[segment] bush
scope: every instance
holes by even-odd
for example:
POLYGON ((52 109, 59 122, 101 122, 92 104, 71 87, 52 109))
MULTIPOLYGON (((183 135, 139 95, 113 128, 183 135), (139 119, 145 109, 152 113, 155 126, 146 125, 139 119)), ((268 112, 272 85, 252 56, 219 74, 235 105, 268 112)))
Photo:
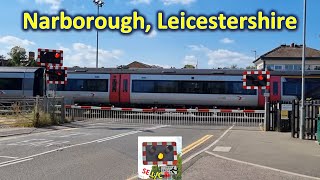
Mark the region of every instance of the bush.
POLYGON ((42 112, 38 112, 40 113, 34 114, 33 125, 35 127, 42 127, 49 126, 54 124, 58 124, 54 121, 54 119, 50 114, 42 112))

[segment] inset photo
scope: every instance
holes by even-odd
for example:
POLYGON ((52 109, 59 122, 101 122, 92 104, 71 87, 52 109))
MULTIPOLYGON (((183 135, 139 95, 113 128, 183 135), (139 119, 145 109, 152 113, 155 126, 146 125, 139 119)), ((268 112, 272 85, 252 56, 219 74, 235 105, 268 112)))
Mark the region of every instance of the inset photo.
POLYGON ((163 179, 182 180, 182 162, 181 158, 182 146, 182 137, 178 136, 174 137, 166 136, 146 136, 142 137, 138 137, 138 173, 140 179, 163 179))

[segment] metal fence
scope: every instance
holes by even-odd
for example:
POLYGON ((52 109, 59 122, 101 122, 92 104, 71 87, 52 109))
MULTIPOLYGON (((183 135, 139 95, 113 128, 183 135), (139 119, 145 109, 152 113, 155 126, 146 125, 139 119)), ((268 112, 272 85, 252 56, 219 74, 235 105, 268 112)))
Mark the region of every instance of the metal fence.
POLYGON ((291 123, 292 107, 292 102, 290 101, 277 101, 275 102, 268 102, 267 104, 266 115, 267 113, 266 124, 266 130, 269 131, 288 132, 292 131, 291 130, 291 126, 292 122, 291 123), (287 107, 289 106, 290 108, 288 109, 287 107), (284 108, 286 107, 287 109, 284 108))
MULTIPOLYGON (((305 104, 305 128, 304 139, 315 140, 317 139, 317 123, 318 115, 320 112, 320 102, 319 100, 316 100, 312 101, 306 101, 305 104)), ((297 101, 292 101, 293 107, 293 112, 291 117, 292 127, 291 131, 292 135, 292 137, 297 138, 299 138, 300 128, 300 110, 301 102, 297 101)))
MULTIPOLYGON (((293 100, 295 101, 287 102, 282 101, 278 102, 269 102, 267 106, 267 110, 266 126, 267 131, 290 132, 293 138, 299 138, 300 126, 300 113, 301 101, 293 100)), ((318 115, 320 112, 320 100, 314 100, 312 101, 305 101, 305 114, 305 131, 303 139, 316 140, 317 128, 317 123, 318 115)))
POLYGON ((64 121, 64 109, 59 110, 55 107, 58 105, 64 105, 64 98, 60 97, 53 98, 43 97, 35 97, 13 98, 5 98, 1 97, 0 100, 0 127, 15 126, 44 126, 53 124, 57 124, 64 121))
POLYGON ((100 119, 105 120, 109 122, 124 123, 147 124, 177 125, 216 125, 227 126, 231 125, 240 126, 263 126, 264 118, 264 110, 254 110, 256 111, 248 110, 230 110, 208 109, 146 109, 124 108, 99 107, 85 106, 66 106, 66 110, 65 114, 67 119, 71 120, 81 120, 100 119))

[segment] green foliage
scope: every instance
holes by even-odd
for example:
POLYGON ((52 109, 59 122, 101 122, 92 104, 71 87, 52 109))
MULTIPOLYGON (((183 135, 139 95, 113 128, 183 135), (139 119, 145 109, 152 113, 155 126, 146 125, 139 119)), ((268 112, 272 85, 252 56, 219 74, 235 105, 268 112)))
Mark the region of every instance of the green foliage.
POLYGON ((177 158, 178 160, 178 166, 177 164, 178 171, 177 175, 173 176, 173 179, 176 180, 182 180, 182 159, 180 154, 179 153, 177 158))
POLYGON ((254 66, 247 66, 246 69, 251 70, 256 69, 256 67, 254 66))
POLYGON ((26 51, 25 49, 18 46, 16 46, 11 49, 11 50, 8 54, 10 57, 8 62, 8 66, 22 66, 24 61, 26 61, 27 58, 26 51))
POLYGON ((184 66, 184 69, 195 69, 195 66, 188 64, 184 66))
POLYGON ((232 66, 231 64, 230 69, 239 69, 237 65, 235 64, 233 65, 232 66))
POLYGON ((11 51, 7 54, 11 57, 8 60, 8 66, 28 66, 33 67, 37 66, 35 59, 29 59, 26 52, 25 48, 19 47, 20 46, 16 46, 11 49, 11 51))

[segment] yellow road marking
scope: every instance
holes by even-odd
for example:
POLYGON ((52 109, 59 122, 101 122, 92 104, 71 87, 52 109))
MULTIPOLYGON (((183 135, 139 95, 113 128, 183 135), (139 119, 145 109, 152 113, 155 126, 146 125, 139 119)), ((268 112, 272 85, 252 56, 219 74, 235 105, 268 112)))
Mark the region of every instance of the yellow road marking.
MULTIPOLYGON (((196 141, 190 144, 186 147, 182 149, 182 151, 181 156, 187 153, 197 147, 202 144, 206 141, 212 137, 214 136, 212 135, 206 135, 196 141)), ((136 175, 134 176, 127 179, 128 180, 133 180, 138 178, 138 175, 136 175)))
POLYGON ((212 135, 205 135, 205 136, 196 141, 192 143, 186 147, 182 149, 182 153, 181 156, 182 156, 195 148, 202 144, 206 141, 212 137, 214 136, 212 135))

